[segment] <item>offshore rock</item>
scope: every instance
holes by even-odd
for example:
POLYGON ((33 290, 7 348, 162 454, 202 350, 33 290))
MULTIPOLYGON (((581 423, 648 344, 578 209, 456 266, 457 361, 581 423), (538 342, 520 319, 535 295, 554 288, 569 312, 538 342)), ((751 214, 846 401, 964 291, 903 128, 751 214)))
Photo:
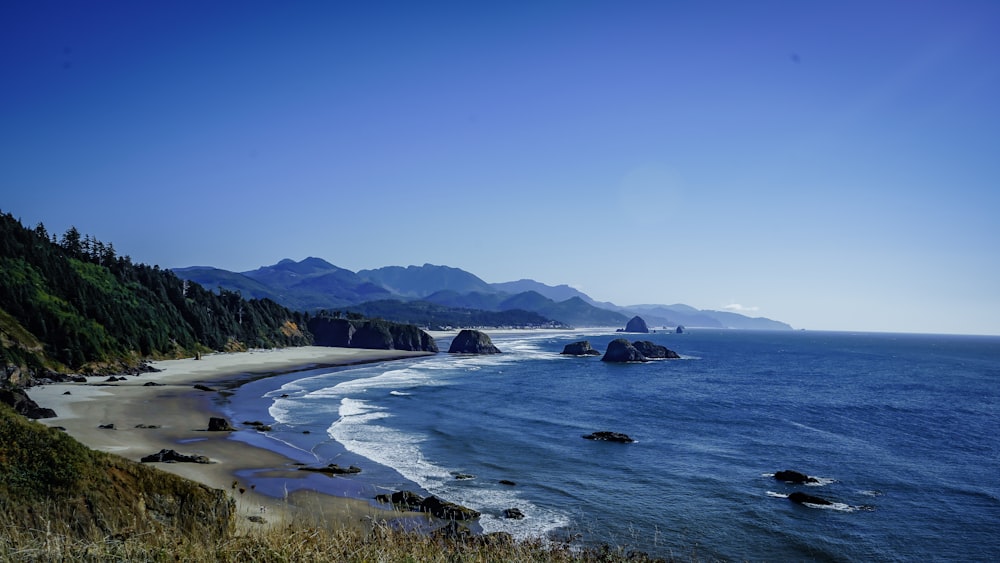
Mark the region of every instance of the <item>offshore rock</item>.
POLYGON ((649 341, 635 341, 632 344, 640 353, 648 359, 679 359, 680 357, 677 353, 661 345, 659 345, 649 341))
POLYGON ((635 316, 629 320, 623 332, 640 333, 649 333, 648 327, 645 321, 639 316, 635 316))
POLYGON ((464 329, 454 338, 449 349, 449 353, 478 354, 500 354, 501 352, 492 342, 489 336, 482 332, 476 330, 464 329))
POLYGON ((598 441, 608 441, 622 443, 633 443, 634 439, 623 433, 607 431, 601 431, 582 436, 586 439, 598 441))
POLYGON ((825 499, 797 491, 790 494, 787 498, 791 501, 801 504, 807 503, 817 505, 831 505, 833 503, 825 499))
POLYGON ((582 356, 593 355, 600 355, 599 351, 592 348, 591 343, 587 340, 566 344, 561 354, 564 355, 582 356))
POLYGON ((644 362, 649 360, 626 339, 620 338, 610 342, 606 352, 600 361, 617 363, 630 362, 644 362))
POLYGON ((779 471, 774 474, 774 478, 777 480, 789 483, 799 484, 810 483, 818 483, 817 479, 796 471, 790 470, 782 470, 784 471, 779 471))

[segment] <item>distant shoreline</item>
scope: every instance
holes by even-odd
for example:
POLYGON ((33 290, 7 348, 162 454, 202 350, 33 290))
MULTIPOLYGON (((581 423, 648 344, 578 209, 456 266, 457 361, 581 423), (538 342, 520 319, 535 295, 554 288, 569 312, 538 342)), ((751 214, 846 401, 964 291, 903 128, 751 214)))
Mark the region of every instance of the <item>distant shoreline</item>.
MULTIPOLYGON (((261 526, 250 521, 249 517, 264 518, 268 524, 286 524, 305 516, 317 518, 325 525, 368 528, 373 520, 401 517, 400 513, 374 507, 366 500, 337 496, 301 487, 281 499, 255 491, 254 483, 239 476, 264 471, 290 481, 308 478, 312 473, 298 471, 294 460, 272 449, 229 438, 232 432, 207 432, 209 417, 222 417, 218 393, 257 379, 324 367, 337 367, 429 356, 427 352, 337 348, 309 346, 302 347, 204 355, 200 360, 188 359, 151 362, 159 371, 108 383, 105 377, 91 377, 87 383, 57 383, 29 388, 29 396, 43 407, 53 408, 58 417, 39 420, 45 425, 63 427, 68 434, 92 449, 114 453, 137 462, 143 457, 169 448, 183 454, 208 456, 214 463, 151 463, 157 468, 212 487, 232 492, 237 502, 238 527, 261 526), (217 392, 194 389, 196 384, 210 387, 217 392), (111 424, 114 428, 99 428, 111 424)), ((240 421, 229 420, 237 432, 257 432, 240 421)))

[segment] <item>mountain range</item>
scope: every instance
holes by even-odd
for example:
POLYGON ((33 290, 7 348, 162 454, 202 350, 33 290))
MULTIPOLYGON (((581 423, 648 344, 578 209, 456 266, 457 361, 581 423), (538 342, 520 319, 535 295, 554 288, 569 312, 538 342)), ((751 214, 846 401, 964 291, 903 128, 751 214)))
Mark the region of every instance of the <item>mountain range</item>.
POLYGON ((389 320, 422 324, 428 311, 460 313, 467 319, 476 311, 534 313, 526 323, 542 325, 546 319, 556 325, 622 327, 631 316, 641 315, 650 327, 663 326, 790 330, 789 324, 761 317, 753 318, 726 311, 701 310, 683 304, 663 305, 654 304, 621 306, 607 302, 597 302, 585 294, 567 285, 552 286, 529 279, 499 283, 489 283, 469 272, 449 266, 426 264, 422 266, 392 266, 355 272, 334 265, 320 258, 310 257, 298 262, 286 258, 275 264, 244 272, 233 272, 212 267, 199 266, 172 269, 179 278, 198 283, 207 289, 238 291, 245 298, 268 298, 290 309, 302 311, 333 310, 349 310, 368 315, 377 314, 389 320))

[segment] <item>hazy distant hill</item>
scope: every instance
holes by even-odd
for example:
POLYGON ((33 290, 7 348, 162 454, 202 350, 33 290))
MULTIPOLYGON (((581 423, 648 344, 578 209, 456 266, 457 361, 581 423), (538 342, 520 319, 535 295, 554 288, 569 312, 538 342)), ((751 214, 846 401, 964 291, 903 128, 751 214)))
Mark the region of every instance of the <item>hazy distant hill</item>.
MULTIPOLYGON (((640 314, 650 326, 673 326, 729 328, 791 329, 787 324, 763 318, 754 319, 733 313, 700 310, 684 305, 636 305, 624 307, 595 300, 568 285, 551 286, 529 279, 491 284, 468 272, 458 268, 428 264, 421 266, 391 266, 354 273, 318 258, 311 257, 298 262, 288 259, 247 272, 237 273, 211 268, 182 268, 175 270, 179 277, 196 281, 206 287, 238 290, 246 296, 270 298, 292 309, 308 311, 349 309, 371 315, 375 314, 391 320, 411 322, 409 318, 457 319, 471 317, 470 313, 457 311, 482 311, 489 312, 524 311, 534 313, 544 320, 559 321, 574 326, 623 326, 629 317, 640 314), (360 307, 369 302, 378 302, 378 306, 360 307), (425 304, 406 304, 418 299, 425 304), (431 304, 444 309, 434 309, 431 304)), ((530 324, 528 316, 517 320, 530 324)))
POLYGON ((404 297, 422 298, 442 290, 450 290, 461 294, 470 292, 495 293, 488 283, 468 272, 454 267, 425 264, 421 266, 390 266, 377 269, 359 271, 358 276, 377 283, 391 292, 404 297))
POLYGON ((595 305, 589 296, 567 285, 563 284, 556 286, 551 286, 529 279, 522 279, 517 281, 497 283, 489 284, 495 290, 513 295, 529 291, 533 291, 554 301, 559 302, 576 297, 595 305))

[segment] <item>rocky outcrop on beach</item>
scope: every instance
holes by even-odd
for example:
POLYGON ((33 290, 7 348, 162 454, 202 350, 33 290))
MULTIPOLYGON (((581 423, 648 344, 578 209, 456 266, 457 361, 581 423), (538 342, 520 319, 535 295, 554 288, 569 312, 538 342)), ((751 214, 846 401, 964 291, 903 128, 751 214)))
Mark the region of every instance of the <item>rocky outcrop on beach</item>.
POLYGON ((489 336, 481 331, 469 329, 464 329, 454 338, 449 349, 449 353, 476 354, 500 354, 501 352, 492 342, 489 336))
POLYGON ((618 363, 637 362, 645 362, 654 359, 676 359, 680 357, 677 353, 663 346, 647 341, 638 341, 630 343, 627 339, 622 338, 611 341, 601 361, 618 363))
POLYGON ((23 389, 17 388, 5 388, 0 390, 0 402, 13 408, 14 411, 28 418, 33 419, 52 418, 58 416, 53 409, 40 407, 35 401, 31 399, 23 389))
POLYGON ((649 329, 645 321, 639 316, 635 316, 627 322, 624 332, 637 333, 649 333, 649 329))
POLYGON ((568 344, 564 346, 564 350, 560 353, 563 355, 582 356, 600 355, 601 353, 597 350, 593 349, 589 341, 585 340, 568 344))
POLYGON ((330 464, 323 467, 299 467, 299 471, 305 471, 322 473, 330 475, 345 475, 361 473, 361 468, 353 465, 346 468, 341 467, 337 464, 330 464))
POLYGON ((164 462, 169 463, 180 462, 206 464, 212 463, 210 459, 206 456, 200 455, 188 455, 179 453, 172 449, 161 449, 159 452, 142 457, 140 461, 144 463, 157 462, 164 462))
POLYGON ((415 325, 398 323, 377 319, 358 320, 335 318, 320 316, 309 320, 308 327, 314 336, 314 344, 320 346, 373 349, 438 352, 439 350, 433 338, 415 325))
POLYGON ((589 440, 602 441, 607 441, 621 443, 633 443, 634 439, 623 433, 607 431, 600 431, 585 435, 582 437, 589 440))
POLYGON ((782 470, 784 471, 779 471, 774 474, 774 479, 788 483, 798 484, 813 483, 818 483, 818 480, 803 473, 792 470, 782 470))
POLYGON ((236 430, 225 418, 217 417, 210 417, 208 426, 207 431, 232 431, 236 430))
POLYGON ((406 510, 429 513, 439 518, 450 520, 471 520, 480 517, 480 512, 433 496, 425 497, 411 491, 399 491, 391 494, 382 494, 375 497, 377 501, 392 504, 398 508, 406 510))

